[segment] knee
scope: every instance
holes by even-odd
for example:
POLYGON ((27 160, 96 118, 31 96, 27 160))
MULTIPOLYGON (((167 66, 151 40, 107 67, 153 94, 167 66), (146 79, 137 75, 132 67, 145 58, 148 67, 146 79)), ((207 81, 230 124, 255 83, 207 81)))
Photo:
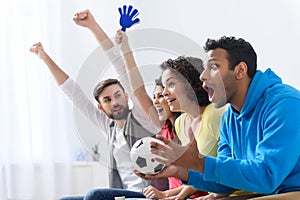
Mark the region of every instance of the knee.
POLYGON ((92 190, 88 192, 85 196, 84 200, 94 200, 96 195, 94 190, 92 190))
POLYGON ((105 191, 104 193, 102 188, 101 191, 99 188, 98 190, 96 189, 94 190, 90 190, 85 196, 84 200, 100 200, 104 198, 104 195, 105 191))

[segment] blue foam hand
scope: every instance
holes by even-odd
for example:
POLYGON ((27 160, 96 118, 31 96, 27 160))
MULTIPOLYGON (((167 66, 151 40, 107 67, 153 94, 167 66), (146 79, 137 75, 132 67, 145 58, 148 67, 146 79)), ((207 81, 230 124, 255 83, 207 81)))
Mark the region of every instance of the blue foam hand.
POLYGON ((122 11, 122 8, 118 8, 120 15, 121 15, 120 20, 119 22, 122 28, 121 30, 125 32, 126 30, 126 28, 128 28, 135 24, 140 22, 139 18, 133 19, 139 14, 137 9, 134 9, 132 12, 133 7, 130 5, 127 11, 127 7, 125 4, 122 11))

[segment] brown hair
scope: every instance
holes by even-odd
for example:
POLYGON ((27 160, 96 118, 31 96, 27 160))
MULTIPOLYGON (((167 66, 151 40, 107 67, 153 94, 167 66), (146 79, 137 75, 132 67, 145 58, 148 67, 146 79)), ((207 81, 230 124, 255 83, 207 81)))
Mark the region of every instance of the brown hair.
POLYGON ((115 79, 107 79, 105 80, 104 80, 97 84, 95 88, 94 87, 94 91, 93 93, 94 97, 98 103, 100 103, 98 99, 99 99, 100 94, 102 93, 104 89, 111 85, 116 84, 120 86, 123 92, 125 92, 125 90, 123 86, 121 84, 119 80, 115 79))
POLYGON ((184 78, 184 82, 186 83, 187 87, 187 94, 188 98, 195 102, 200 106, 205 106, 210 104, 210 103, 207 92, 203 89, 202 84, 202 80, 201 82, 199 78, 201 73, 204 71, 203 64, 202 60, 198 58, 193 57, 189 57, 179 56, 178 58, 174 59, 169 59, 161 64, 161 68, 164 72, 167 69, 169 69, 177 75, 182 75, 180 76, 184 78))

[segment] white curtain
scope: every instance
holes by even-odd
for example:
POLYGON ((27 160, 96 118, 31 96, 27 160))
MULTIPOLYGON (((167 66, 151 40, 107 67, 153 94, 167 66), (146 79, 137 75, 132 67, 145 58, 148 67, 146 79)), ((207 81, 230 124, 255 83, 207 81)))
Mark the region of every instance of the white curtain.
POLYGON ((70 116, 65 115, 67 109, 62 103, 65 98, 57 88, 52 78, 43 63, 34 55, 29 52, 30 47, 34 42, 42 41, 55 59, 60 62, 60 0, 0 0, 1 13, 0 22, 0 142, 0 200, 6 200, 10 199, 17 200, 39 200, 56 199, 62 195, 67 194, 71 189, 71 183, 70 170, 67 163, 71 163, 70 137, 74 136, 74 129, 67 126, 70 116))

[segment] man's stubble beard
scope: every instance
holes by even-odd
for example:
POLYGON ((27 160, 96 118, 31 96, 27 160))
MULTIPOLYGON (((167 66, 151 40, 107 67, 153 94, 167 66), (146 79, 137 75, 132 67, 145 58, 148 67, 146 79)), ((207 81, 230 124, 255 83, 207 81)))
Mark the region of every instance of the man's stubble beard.
POLYGON ((114 120, 120 120, 127 119, 127 117, 129 113, 129 107, 128 105, 124 108, 123 112, 115 115, 113 114, 108 114, 106 113, 108 117, 114 120))

